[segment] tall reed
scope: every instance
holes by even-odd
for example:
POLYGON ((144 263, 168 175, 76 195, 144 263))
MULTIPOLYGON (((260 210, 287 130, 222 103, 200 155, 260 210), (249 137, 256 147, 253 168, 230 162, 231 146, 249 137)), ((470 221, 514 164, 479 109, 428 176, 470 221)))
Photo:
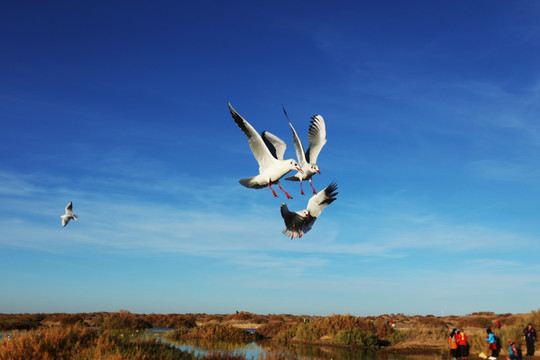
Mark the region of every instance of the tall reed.
POLYGON ((208 325, 198 326, 191 329, 182 328, 174 331, 169 332, 166 336, 169 339, 175 341, 191 339, 201 339, 213 341, 249 342, 256 340, 259 335, 250 333, 242 329, 236 327, 217 324, 210 324, 208 325))
POLYGON ((78 325, 63 327, 43 328, 26 332, 15 331, 11 339, 3 338, 0 344, 0 360, 117 360, 121 359, 148 360, 171 360, 175 359, 186 360, 196 360, 191 355, 167 344, 150 340, 137 339, 133 340, 129 337, 104 332, 78 325))

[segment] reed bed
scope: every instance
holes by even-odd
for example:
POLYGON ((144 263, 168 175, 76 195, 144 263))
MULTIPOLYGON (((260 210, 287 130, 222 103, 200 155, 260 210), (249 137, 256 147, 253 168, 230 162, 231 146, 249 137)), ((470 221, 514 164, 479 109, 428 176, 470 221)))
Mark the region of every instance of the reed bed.
POLYGON ((218 342, 221 341, 237 342, 242 343, 256 341, 259 335, 250 333, 242 329, 236 327, 217 324, 210 324, 208 325, 198 326, 191 329, 182 328, 169 332, 166 336, 169 340, 176 341, 196 339, 199 339, 218 342))
POLYGON ((78 325, 61 327, 45 328, 24 332, 15 331, 10 339, 4 338, 0 343, 0 360, 117 360, 125 359, 142 360, 171 360, 175 359, 186 360, 195 360, 191 355, 164 343, 157 342, 153 340, 132 339, 128 337, 116 335, 78 325))
POLYGON ((380 341, 379 337, 376 335, 377 329, 375 322, 365 319, 349 315, 333 315, 328 317, 318 318, 312 321, 299 323, 288 329, 280 333, 275 337, 278 341, 287 342, 294 342, 313 343, 324 342, 339 345, 343 345, 360 347, 366 349, 375 349, 379 347, 380 341))

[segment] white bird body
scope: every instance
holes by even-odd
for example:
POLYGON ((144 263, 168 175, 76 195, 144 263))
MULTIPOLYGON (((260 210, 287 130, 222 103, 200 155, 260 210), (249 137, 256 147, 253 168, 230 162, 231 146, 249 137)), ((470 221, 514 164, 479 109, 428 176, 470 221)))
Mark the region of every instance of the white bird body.
POLYGON ((285 203, 281 203, 281 212, 285 225, 283 232, 283 235, 290 236, 292 240, 295 236, 300 238, 311 229, 314 223, 324 209, 335 200, 338 193, 337 190, 337 184, 333 181, 329 186, 312 196, 308 202, 306 210, 291 212, 285 203))
POLYGON ((285 203, 281 203, 281 213, 285 223, 286 227, 283 231, 283 234, 292 238, 297 237, 302 237, 303 235, 302 225, 306 220, 309 215, 307 210, 291 212, 285 203))
POLYGON ((65 214, 59 217, 62 219, 62 227, 64 227, 68 224, 70 220, 78 220, 78 216, 73 214, 72 206, 72 202, 69 202, 65 209, 65 214))
MULTIPOLYGON (((248 138, 248 142, 253 154, 259 165, 259 175, 253 177, 245 178, 239 180, 240 184, 249 188, 261 189, 268 186, 272 191, 274 197, 278 197, 270 185, 274 184, 278 184, 279 188, 286 194, 287 198, 292 198, 286 191, 281 188, 279 181, 284 175, 293 170, 302 171, 300 167, 296 161, 292 159, 285 160, 276 158, 265 143, 263 139, 251 125, 239 114, 235 110, 229 102, 229 109, 234 120, 248 138)), ((281 156, 283 158, 284 148, 281 156)))
MULTIPOLYGON (((314 195, 316 191, 313 186, 311 179, 313 175, 320 172, 317 160, 320 151, 327 141, 326 138, 326 129, 324 119, 321 115, 313 115, 311 123, 308 133, 309 149, 304 152, 302 143, 290 120, 287 118, 293 134, 293 140, 298 161, 298 162, 303 172, 298 172, 293 176, 286 178, 286 180, 295 181, 300 181, 301 190, 301 194, 304 195, 302 184, 302 180, 308 180, 314 195)), ((286 115, 285 109, 283 109, 286 115)))

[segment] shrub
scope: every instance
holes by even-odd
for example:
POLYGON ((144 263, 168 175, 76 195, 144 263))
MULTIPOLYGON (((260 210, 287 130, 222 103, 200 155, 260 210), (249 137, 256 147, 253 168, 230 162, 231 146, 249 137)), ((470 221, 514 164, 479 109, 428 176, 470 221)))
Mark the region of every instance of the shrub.
POLYGON ((183 328, 190 329, 196 327, 197 325, 195 317, 176 317, 176 318, 168 323, 168 327, 173 328, 183 328))
POLYGON ((169 332, 166 336, 169 339, 175 341, 190 339, 201 339, 213 341, 247 342, 255 341, 259 335, 250 333, 242 329, 231 326, 227 326, 216 324, 210 324, 208 325, 198 326, 191 329, 181 328, 177 330, 169 332))
POLYGON ((388 340, 392 346, 399 343, 405 339, 406 337, 407 339, 407 334, 404 332, 395 330, 391 332, 389 338, 388 336, 388 340))
POLYGON ((297 323, 292 327, 277 335, 276 339, 283 342, 295 341, 302 342, 317 342, 323 337, 334 337, 339 331, 358 329, 370 334, 375 334, 376 330, 374 322, 349 315, 333 315, 328 317, 316 318, 311 321, 303 323, 297 323))
POLYGON ((42 314, 0 314, 0 331, 19 330, 27 330, 34 329, 40 326, 42 321, 46 316, 42 314))
POLYGON ((354 329, 352 330, 347 330, 339 331, 333 338, 332 343, 339 345, 350 345, 372 350, 378 349, 379 345, 379 340, 377 336, 372 334, 368 334, 360 329, 354 329))
POLYGON ((492 317, 482 316, 469 316, 464 318, 463 318, 456 324, 456 328, 475 327, 486 328, 490 328, 492 325, 493 318, 492 317))
POLYGON ((226 321, 231 320, 248 320, 252 319, 255 315, 251 313, 247 312, 237 312, 239 313, 230 314, 226 316, 225 316, 224 320, 226 321))
POLYGON ((111 313, 103 317, 100 327, 107 329, 145 329, 153 326, 151 324, 144 320, 144 316, 139 315, 135 314, 125 311, 120 311, 115 313, 111 313))
POLYGON ((47 360, 51 359, 60 360, 88 360, 92 359, 111 360, 121 359, 148 360, 171 360, 175 359, 186 360, 195 360, 193 356, 170 345, 152 340, 133 340, 120 336, 115 336, 108 332, 102 332, 79 325, 65 327, 43 328, 25 333, 15 332, 11 340, 3 339, 0 343, 0 359, 7 360, 47 360))
POLYGON ((263 325, 258 328, 257 329, 257 333, 258 333, 262 336, 268 338, 274 337, 283 332, 289 329, 295 325, 294 323, 290 322, 270 322, 268 323, 263 325))

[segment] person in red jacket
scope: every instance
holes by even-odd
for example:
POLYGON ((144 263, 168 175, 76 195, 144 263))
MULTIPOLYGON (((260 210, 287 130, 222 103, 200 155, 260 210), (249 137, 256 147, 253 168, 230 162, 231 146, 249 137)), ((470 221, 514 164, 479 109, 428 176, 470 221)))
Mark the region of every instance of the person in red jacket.
POLYGON ((468 338, 463 329, 460 329, 456 335, 456 342, 458 346, 458 354, 459 358, 464 359, 468 356, 468 345, 467 340, 468 338))

